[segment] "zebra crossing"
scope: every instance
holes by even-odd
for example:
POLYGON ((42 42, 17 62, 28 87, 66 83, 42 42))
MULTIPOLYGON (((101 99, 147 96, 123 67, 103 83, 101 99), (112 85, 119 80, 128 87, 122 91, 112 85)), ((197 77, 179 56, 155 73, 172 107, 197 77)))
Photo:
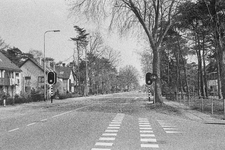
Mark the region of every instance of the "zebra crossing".
MULTIPOLYGON (((126 114, 118 113, 108 126, 105 131, 96 142, 92 149, 90 150, 112 150, 114 145, 116 144, 116 140, 125 115, 126 114)), ((154 132, 152 126, 149 121, 148 118, 139 118, 134 122, 137 122, 139 131, 139 139, 140 141, 138 142, 141 150, 144 149, 160 149, 160 145, 154 132)), ((166 120, 156 120, 157 123, 158 121, 158 126, 163 129, 164 133, 169 134, 175 134, 182 133, 178 128, 177 126, 176 126, 172 123, 166 120)))

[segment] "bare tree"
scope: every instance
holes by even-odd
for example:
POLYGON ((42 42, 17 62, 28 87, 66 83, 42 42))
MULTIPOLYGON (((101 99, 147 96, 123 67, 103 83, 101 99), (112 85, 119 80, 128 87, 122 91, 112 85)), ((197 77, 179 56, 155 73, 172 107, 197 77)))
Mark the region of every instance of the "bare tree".
POLYGON ((128 91, 132 89, 133 88, 137 87, 138 84, 139 86, 138 78, 139 80, 139 75, 137 69, 134 67, 130 65, 128 65, 120 69, 119 73, 120 81, 120 86, 124 89, 128 90, 128 91))
POLYGON ((0 36, 0 51, 2 51, 6 49, 7 48, 9 48, 9 45, 5 43, 5 42, 0 36))
POLYGON ((137 29, 136 26, 140 25, 148 39, 150 48, 153 50, 153 73, 157 74, 158 78, 155 85, 156 97, 156 103, 161 103, 163 102, 161 94, 160 64, 160 47, 163 40, 168 30, 173 23, 175 17, 178 13, 178 8, 179 4, 184 0, 78 0, 72 4, 71 10, 75 12, 79 11, 84 13, 88 19, 91 19, 98 22, 101 22, 101 20, 106 18, 111 17, 111 22, 109 28, 112 29, 116 28, 120 29, 121 33, 125 33, 131 29, 137 29))

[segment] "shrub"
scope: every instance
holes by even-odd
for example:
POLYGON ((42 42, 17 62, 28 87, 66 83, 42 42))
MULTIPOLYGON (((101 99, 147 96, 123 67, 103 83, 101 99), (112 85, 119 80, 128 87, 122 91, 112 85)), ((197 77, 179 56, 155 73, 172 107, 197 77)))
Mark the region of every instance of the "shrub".
POLYGON ((40 93, 32 93, 31 96, 31 100, 34 102, 40 101, 44 100, 44 95, 40 93))
POLYGON ((66 93, 68 94, 60 94, 58 95, 59 99, 61 99, 72 98, 74 96, 70 93, 66 93))

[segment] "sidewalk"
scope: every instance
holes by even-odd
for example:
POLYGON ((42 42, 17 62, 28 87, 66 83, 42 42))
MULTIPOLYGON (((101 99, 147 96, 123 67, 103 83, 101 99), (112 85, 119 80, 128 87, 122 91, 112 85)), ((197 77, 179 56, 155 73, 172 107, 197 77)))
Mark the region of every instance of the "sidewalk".
POLYGON ((165 104, 178 109, 188 118, 192 120, 206 122, 215 122, 219 123, 217 122, 225 123, 225 120, 218 119, 213 117, 208 114, 203 113, 195 110, 192 110, 190 107, 178 102, 165 100, 164 101, 165 104))

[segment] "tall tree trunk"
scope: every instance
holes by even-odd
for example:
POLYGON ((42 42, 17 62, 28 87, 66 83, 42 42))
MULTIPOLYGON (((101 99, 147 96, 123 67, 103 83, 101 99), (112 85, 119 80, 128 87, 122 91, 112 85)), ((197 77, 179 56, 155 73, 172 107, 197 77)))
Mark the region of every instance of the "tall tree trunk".
POLYGON ((155 102, 161 104, 163 103, 162 95, 161 86, 161 80, 160 67, 161 63, 160 65, 160 54, 159 49, 158 47, 154 47, 153 50, 153 56, 154 54, 153 61, 153 73, 157 75, 157 78, 155 82, 155 102))
POLYGON ((180 61, 179 54, 179 49, 178 47, 178 51, 174 51, 174 55, 176 60, 176 83, 178 87, 178 92, 181 92, 181 97, 183 100, 183 95, 182 84, 181 80, 180 67, 180 63, 179 59, 180 61))
POLYGON ((199 36, 197 34, 197 41, 198 47, 197 52, 198 62, 198 66, 199 80, 199 84, 200 88, 199 86, 200 94, 200 96, 203 97, 205 97, 204 89, 203 84, 203 79, 202 64, 202 59, 201 55, 200 42, 199 36))
POLYGON ((211 15, 213 27, 214 27, 214 33, 216 46, 217 54, 217 62, 218 70, 217 68, 218 76, 218 94, 219 98, 224 98, 225 96, 225 70, 224 66, 225 62, 223 61, 225 61, 224 56, 225 58, 225 53, 223 49, 222 39, 220 27, 219 23, 220 21, 218 17, 216 7, 220 6, 219 5, 217 0, 213 0, 209 2, 211 3, 210 4, 212 9, 208 9, 210 15, 211 15))
POLYGON ((203 32, 203 44, 202 42, 203 46, 203 52, 202 56, 203 60, 203 65, 204 79, 204 84, 205 90, 204 88, 205 92, 205 95, 208 99, 208 89, 207 80, 206 69, 205 54, 205 36, 203 32))
POLYGON ((187 78, 186 64, 186 63, 183 56, 181 51, 181 47, 180 44, 179 39, 177 39, 180 52, 180 56, 183 64, 183 67, 185 79, 185 84, 187 89, 186 89, 188 101, 189 101, 190 97, 189 90, 189 86, 187 78))

